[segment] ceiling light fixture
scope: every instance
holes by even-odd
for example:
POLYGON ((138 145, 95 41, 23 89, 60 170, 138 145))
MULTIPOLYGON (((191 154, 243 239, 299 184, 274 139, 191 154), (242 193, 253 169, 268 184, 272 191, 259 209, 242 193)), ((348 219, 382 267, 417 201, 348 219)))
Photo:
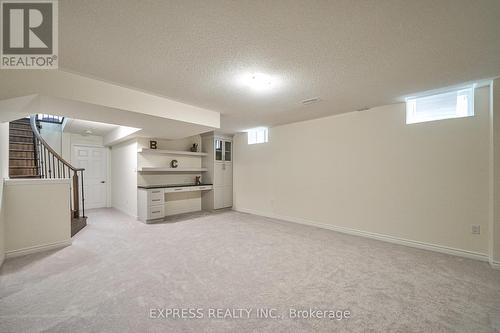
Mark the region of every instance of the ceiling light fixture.
POLYGON ((241 85, 247 87, 256 92, 262 93, 263 92, 268 92, 272 90, 276 87, 278 80, 274 77, 270 75, 262 73, 257 72, 253 73, 246 73, 240 77, 240 81, 241 85))

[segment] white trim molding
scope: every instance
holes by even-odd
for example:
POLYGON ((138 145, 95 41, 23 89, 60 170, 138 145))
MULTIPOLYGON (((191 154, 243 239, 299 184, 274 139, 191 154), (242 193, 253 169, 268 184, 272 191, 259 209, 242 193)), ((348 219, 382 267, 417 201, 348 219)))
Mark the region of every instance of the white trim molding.
POLYGON ((7 251, 5 257, 8 258, 12 258, 26 255, 36 253, 43 252, 51 250, 60 249, 68 246, 72 244, 72 239, 69 239, 62 241, 43 245, 39 245, 31 247, 25 248, 9 251, 7 251))
POLYGON ((376 233, 338 226, 322 223, 306 219, 279 215, 278 214, 266 213, 244 208, 232 208, 236 211, 271 218, 288 222, 296 223, 330 230, 346 234, 364 237, 401 245, 447 254, 472 259, 489 262, 493 268, 496 263, 491 262, 488 255, 476 252, 453 248, 445 246, 412 240, 376 233))

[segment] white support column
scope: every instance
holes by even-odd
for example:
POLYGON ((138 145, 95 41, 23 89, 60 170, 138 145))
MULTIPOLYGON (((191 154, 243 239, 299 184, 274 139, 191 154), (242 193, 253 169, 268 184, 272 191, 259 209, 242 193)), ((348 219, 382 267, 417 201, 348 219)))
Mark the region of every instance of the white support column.
POLYGON ((490 188, 490 203, 491 207, 489 229, 489 241, 490 263, 494 268, 500 269, 500 79, 497 79, 492 82, 490 97, 491 135, 491 143, 490 188))

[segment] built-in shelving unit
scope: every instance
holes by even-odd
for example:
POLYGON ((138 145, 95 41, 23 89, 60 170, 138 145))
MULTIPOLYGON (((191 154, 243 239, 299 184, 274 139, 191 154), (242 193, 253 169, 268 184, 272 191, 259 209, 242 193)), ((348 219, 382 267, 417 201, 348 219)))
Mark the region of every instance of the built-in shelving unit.
POLYGON ((143 167, 138 169, 139 172, 165 172, 172 173, 193 172, 205 172, 209 170, 206 168, 181 168, 161 167, 143 167))
POLYGON ((139 187, 137 191, 138 195, 138 216, 140 220, 149 223, 153 221, 161 220, 168 216, 202 210, 202 196, 207 192, 213 191, 213 187, 210 182, 205 185, 193 185, 204 180, 210 169, 202 163, 211 156, 206 152, 202 152, 202 136, 195 136, 176 140, 169 140, 155 139, 157 149, 151 149, 151 143, 149 138, 140 138, 135 150, 137 158, 137 176, 139 187), (199 147, 197 152, 190 151, 194 144, 199 147), (174 160, 178 167, 172 168, 174 160), (155 188, 143 188, 153 186, 155 188), (159 187, 159 183, 164 185, 159 187))
POLYGON ((204 157, 202 156, 207 156, 207 153, 199 152, 182 151, 168 150, 157 149, 139 148, 138 153, 148 154, 165 155, 182 155, 195 156, 199 156, 204 157))

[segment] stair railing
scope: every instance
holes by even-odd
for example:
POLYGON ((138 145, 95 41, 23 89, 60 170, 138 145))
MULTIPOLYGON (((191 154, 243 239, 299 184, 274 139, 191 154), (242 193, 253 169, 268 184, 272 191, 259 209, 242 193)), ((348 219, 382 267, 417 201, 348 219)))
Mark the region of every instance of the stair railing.
POLYGON ((30 123, 34 136, 34 155, 36 159, 36 165, 38 173, 42 179, 72 179, 72 200, 70 200, 72 213, 74 218, 85 217, 84 181, 84 173, 85 169, 81 168, 76 168, 61 157, 42 137, 39 131, 36 116, 30 116, 30 123), (81 190, 81 204, 82 208, 80 213, 80 188, 81 190))

